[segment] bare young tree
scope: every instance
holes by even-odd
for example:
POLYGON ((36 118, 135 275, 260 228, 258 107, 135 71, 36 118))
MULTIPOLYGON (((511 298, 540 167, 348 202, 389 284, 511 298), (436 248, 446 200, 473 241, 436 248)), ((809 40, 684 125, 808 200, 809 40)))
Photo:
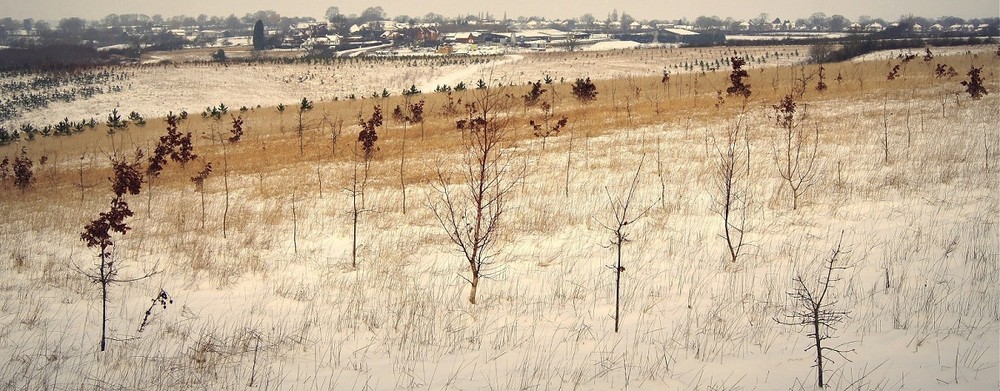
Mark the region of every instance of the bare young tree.
POLYGON ((752 197, 750 171, 751 152, 749 131, 749 127, 743 124, 744 116, 740 115, 736 123, 725 129, 722 140, 716 140, 714 147, 717 156, 714 175, 715 183, 715 190, 712 194, 714 210, 722 219, 724 231, 721 236, 725 241, 731 262, 735 263, 747 245, 746 240, 747 223, 750 211, 752 197))
POLYGON ((796 210, 799 203, 799 198, 806 190, 812 186, 815 175, 815 164, 818 153, 819 135, 818 127, 812 132, 802 129, 802 122, 805 115, 803 110, 797 119, 797 104, 792 95, 788 94, 782 100, 780 104, 772 106, 774 110, 779 131, 773 143, 774 160, 779 173, 791 192, 792 198, 792 209, 796 210))
POLYGON ((612 197, 610 190, 606 189, 610 208, 614 219, 608 224, 600 223, 601 226, 612 234, 611 242, 608 247, 616 250, 616 264, 607 266, 615 272, 615 298, 614 331, 618 333, 620 324, 621 292, 621 276, 625 269, 622 262, 622 247, 630 241, 628 228, 647 214, 656 202, 652 203, 644 209, 639 210, 634 204, 639 182, 639 177, 642 167, 642 162, 640 162, 632 179, 627 194, 623 197, 612 197))
POLYGON ((451 177, 439 167, 437 171, 437 180, 432 185, 438 196, 436 200, 429 197, 427 204, 446 233, 468 264, 471 278, 466 279, 470 284, 469 302, 475 305, 477 292, 481 278, 488 278, 498 252, 497 246, 503 217, 507 209, 507 203, 518 175, 514 170, 508 150, 509 113, 515 98, 500 87, 485 87, 475 91, 472 102, 466 104, 467 118, 457 121, 457 128, 468 135, 463 137, 465 152, 461 181, 462 185, 452 185, 451 177))
POLYGON ((775 319, 779 324, 794 326, 803 326, 807 327, 806 335, 812 339, 812 343, 807 349, 815 349, 815 366, 817 370, 818 387, 826 387, 823 367, 825 362, 834 362, 829 358, 829 353, 836 353, 845 359, 844 354, 855 350, 842 349, 842 345, 836 347, 824 346, 824 342, 832 337, 831 332, 836 330, 836 325, 842 322, 849 317, 849 311, 836 309, 838 302, 832 298, 830 287, 841 278, 832 276, 835 270, 843 270, 847 267, 836 264, 844 253, 841 248, 842 237, 833 250, 824 268, 824 273, 818 281, 818 286, 810 288, 800 273, 794 279, 796 286, 794 291, 787 294, 798 303, 797 308, 786 315, 786 319, 775 319))

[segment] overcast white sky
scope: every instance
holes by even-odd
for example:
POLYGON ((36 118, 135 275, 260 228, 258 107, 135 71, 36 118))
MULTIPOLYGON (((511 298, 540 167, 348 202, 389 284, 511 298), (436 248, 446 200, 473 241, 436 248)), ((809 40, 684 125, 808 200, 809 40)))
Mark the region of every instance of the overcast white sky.
POLYGON ((160 14, 165 17, 183 14, 193 16, 200 14, 226 16, 233 14, 240 16, 260 10, 273 10, 284 16, 307 16, 322 18, 328 6, 336 6, 345 14, 359 13, 367 7, 380 6, 391 16, 403 15, 420 16, 433 12, 450 17, 489 12, 497 17, 542 16, 553 18, 578 17, 587 12, 603 20, 613 9, 627 13, 638 19, 677 19, 683 17, 694 18, 701 15, 748 19, 765 12, 772 18, 793 19, 807 17, 815 12, 825 12, 828 16, 839 13, 854 21, 860 14, 893 21, 906 14, 925 17, 954 16, 965 18, 1000 16, 1000 1, 995 0, 773 0, 713 1, 669 0, 618 0, 614 1, 584 0, 435 0, 425 1, 403 0, 350 0, 328 1, 306 0, 280 1, 268 0, 28 0, 0 0, 0 18, 7 17, 18 19, 30 18, 55 21, 68 17, 79 17, 90 20, 100 19, 109 14, 160 14))

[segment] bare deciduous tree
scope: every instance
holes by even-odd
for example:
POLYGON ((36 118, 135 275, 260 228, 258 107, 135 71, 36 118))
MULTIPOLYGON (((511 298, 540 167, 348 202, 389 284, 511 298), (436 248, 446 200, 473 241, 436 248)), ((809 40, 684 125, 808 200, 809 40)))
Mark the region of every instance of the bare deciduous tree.
POLYGON ((515 99, 501 87, 477 89, 472 102, 466 104, 467 118, 457 121, 456 125, 459 130, 467 134, 463 139, 465 146, 461 185, 453 185, 450 177, 439 166, 433 187, 438 195, 437 199, 428 198, 427 204, 451 241, 458 249, 468 264, 471 278, 467 279, 471 287, 468 301, 475 305, 477 291, 481 278, 488 278, 498 252, 497 248, 502 219, 507 209, 507 202, 518 175, 514 170, 511 157, 506 149, 508 145, 509 113, 515 99))
POLYGON ((847 267, 837 265, 840 256, 844 254, 841 248, 842 238, 840 239, 826 263, 822 277, 818 281, 818 286, 810 288, 800 273, 794 279, 796 286, 794 291, 787 294, 798 303, 797 308, 786 315, 786 319, 775 319, 779 324, 794 326, 805 326, 807 330, 806 335, 812 339, 812 344, 806 350, 815 349, 815 366, 817 370, 818 387, 825 387, 823 366, 825 362, 834 362, 829 358, 829 353, 835 353, 846 359, 843 354, 854 351, 842 349, 842 345, 836 347, 824 346, 824 342, 832 337, 831 332, 836 330, 836 325, 848 318, 849 312, 835 308, 838 302, 832 298, 830 290, 833 284, 841 279, 833 277, 834 270, 843 270, 847 267))
POLYGON ((731 126, 726 128, 722 140, 715 140, 714 148, 717 156, 714 175, 715 183, 715 190, 712 194, 714 210, 722 219, 724 231, 721 237, 725 240, 730 260, 735 263, 746 246, 746 232, 752 197, 750 185, 750 165, 751 153, 749 127, 743 124, 744 116, 740 115, 739 119, 731 126))
POLYGON ((625 269, 622 262, 622 247, 630 241, 628 228, 647 214, 655 203, 652 203, 644 209, 638 210, 634 204, 639 182, 639 177, 642 167, 642 162, 640 162, 632 179, 627 194, 623 197, 612 197, 610 190, 606 189, 609 203, 614 219, 608 224, 600 223, 602 227, 609 231, 613 235, 608 247, 616 250, 616 264, 607 266, 615 272, 615 300, 614 329, 617 334, 619 330, 621 301, 621 276, 625 269))

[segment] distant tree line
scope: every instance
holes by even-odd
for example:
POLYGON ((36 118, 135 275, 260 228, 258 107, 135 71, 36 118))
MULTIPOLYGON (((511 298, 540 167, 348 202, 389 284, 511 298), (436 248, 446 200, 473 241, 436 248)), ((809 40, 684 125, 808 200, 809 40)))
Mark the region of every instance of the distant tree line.
POLYGON ((0 71, 22 70, 29 69, 62 69, 71 67, 96 65, 106 62, 111 56, 111 52, 99 52, 95 48, 81 45, 56 44, 44 46, 25 48, 15 48, 0 50, 0 71))

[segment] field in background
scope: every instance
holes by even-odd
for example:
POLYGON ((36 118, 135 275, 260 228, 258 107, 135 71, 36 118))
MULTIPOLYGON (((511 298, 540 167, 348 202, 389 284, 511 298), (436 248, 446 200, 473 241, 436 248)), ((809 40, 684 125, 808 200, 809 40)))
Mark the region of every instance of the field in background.
MULTIPOLYGON (((364 63, 336 68, 313 67, 295 89, 276 97, 264 86, 258 101, 224 101, 246 120, 244 140, 223 147, 217 140, 229 136, 230 118, 202 119, 197 105, 179 130, 195 135, 195 152, 216 169, 205 183, 206 214, 202 228, 201 196, 190 182, 203 161, 169 166, 149 191, 133 197, 132 231, 116 240, 115 255, 129 276, 159 269, 153 278, 112 288, 109 352, 98 353, 100 290, 77 270, 92 270, 96 255, 78 239, 84 225, 108 206, 108 153, 152 148, 166 127, 160 118, 109 136, 103 128, 0 147, 0 155, 15 157, 24 146, 35 161, 36 184, 22 194, 5 181, 0 201, 0 270, 0 377, 7 388, 189 389, 196 388, 449 389, 813 389, 816 375, 804 330, 774 322, 795 305, 788 296, 797 273, 814 282, 825 258, 842 237, 847 267, 831 290, 837 307, 851 312, 830 342, 854 350, 827 367, 833 389, 993 389, 1000 385, 1000 198, 998 180, 1000 65, 993 46, 924 61, 903 62, 893 56, 825 66, 827 91, 816 91, 817 66, 795 66, 792 52, 782 67, 752 67, 748 80, 754 93, 747 102, 725 95, 729 71, 673 71, 682 58, 725 58, 727 49, 672 49, 535 55, 463 73, 460 65, 400 67, 368 81, 364 63), (408 209, 403 214, 400 169, 404 125, 389 114, 404 98, 333 100, 348 91, 382 85, 394 92, 413 84, 456 83, 464 78, 513 82, 509 147, 517 180, 504 223, 495 275, 481 284, 479 305, 467 304, 466 265, 426 206, 439 196, 430 185, 436 170, 460 171, 462 104, 475 99, 476 91, 415 95, 408 102, 425 101, 426 123, 406 125, 405 173, 408 209), (737 263, 729 262, 713 202, 719 140, 739 119, 751 134, 749 246, 737 263), (808 114, 802 126, 820 130, 816 179, 796 211, 775 164, 777 137, 773 105, 794 88, 806 87, 797 104, 808 114), (359 232, 359 266, 351 268, 350 184, 359 115, 367 117, 375 104, 385 112, 359 232), (637 204, 652 209, 633 226, 624 254, 622 333, 613 333, 614 291, 608 196, 621 193, 639 169, 637 204), (523 105, 524 82, 552 77, 542 97, 569 126, 543 143, 531 133, 528 120, 541 121, 541 109, 523 105), (972 65, 983 66, 988 96, 972 101, 958 83, 972 65), (574 100, 567 80, 595 76, 599 99, 587 105, 574 100), (174 300, 140 334, 137 329, 151 300, 163 288, 174 300), (301 152, 296 102, 303 96, 317 101, 304 115, 301 152), (953 65, 959 76, 935 78, 936 63, 953 65), (896 64, 904 65, 897 80, 885 78, 896 64), (281 114, 273 106, 281 101, 289 107, 281 114)), ((172 81, 145 92, 116 95, 126 113, 132 100, 179 112, 170 96, 206 94, 193 80, 172 81)), ((208 65, 203 72, 246 81, 226 94, 235 98, 279 65, 242 66, 245 72, 208 65)), ((756 55, 770 58, 788 47, 761 47, 756 55)), ((106 114, 108 101, 92 101, 93 109, 106 114)), ((219 103, 207 95, 201 107, 219 103)))
MULTIPOLYGON (((806 46, 757 47, 680 49, 676 48, 590 52, 523 54, 489 57, 460 57, 401 59, 359 58, 323 60, 285 64, 281 53, 270 53, 263 62, 218 63, 209 61, 211 53, 194 50, 151 54, 174 62, 166 64, 119 67, 111 69, 114 74, 127 74, 126 80, 107 82, 104 88, 120 87, 123 93, 107 93, 69 102, 53 99, 46 108, 24 113, 23 117, 4 123, 9 130, 27 122, 36 126, 53 125, 67 117, 71 121, 94 118, 101 122, 114 107, 126 114, 135 111, 147 117, 163 117, 170 111, 198 114, 206 107, 223 103, 233 108, 264 106, 291 105, 305 97, 320 103, 349 98, 351 94, 360 99, 385 90, 395 96, 412 85, 429 94, 438 86, 456 87, 460 82, 472 88, 481 79, 520 85, 542 79, 547 75, 570 82, 579 76, 602 80, 632 76, 655 76, 667 71, 673 74, 707 71, 716 66, 726 67, 722 61, 736 53, 750 57, 749 66, 755 68, 802 62, 809 53, 806 46), (181 61, 202 61, 197 63, 185 63, 181 61)), ((15 76, 9 81, 28 81, 26 76, 15 76)), ((0 92, 0 99, 11 99, 12 95, 0 92)), ((702 93, 710 87, 702 86, 702 93)), ((62 86, 66 91, 73 86, 62 86)))

